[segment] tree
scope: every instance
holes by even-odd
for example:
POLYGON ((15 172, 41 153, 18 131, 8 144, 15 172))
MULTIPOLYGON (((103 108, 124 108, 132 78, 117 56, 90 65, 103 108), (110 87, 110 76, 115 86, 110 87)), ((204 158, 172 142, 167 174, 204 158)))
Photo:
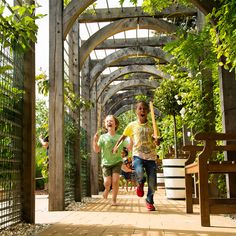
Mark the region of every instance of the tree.
POLYGON ((165 115, 169 115, 173 117, 174 127, 174 133, 175 153, 175 157, 178 158, 177 132, 176 117, 177 116, 179 115, 182 108, 182 106, 181 97, 179 93, 181 85, 179 84, 178 80, 174 79, 172 80, 168 79, 164 79, 161 84, 159 88, 156 89, 155 94, 154 101, 157 105, 160 111, 165 115))

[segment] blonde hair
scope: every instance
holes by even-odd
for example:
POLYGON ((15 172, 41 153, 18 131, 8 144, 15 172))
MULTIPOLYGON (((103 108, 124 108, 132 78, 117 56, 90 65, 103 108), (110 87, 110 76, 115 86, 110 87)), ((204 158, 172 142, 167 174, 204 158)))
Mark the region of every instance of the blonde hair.
POLYGON ((114 119, 115 123, 115 130, 116 132, 119 126, 119 121, 116 116, 112 115, 107 115, 104 120, 103 123, 103 127, 104 125, 105 130, 107 130, 105 126, 105 122, 106 118, 111 117, 114 119))

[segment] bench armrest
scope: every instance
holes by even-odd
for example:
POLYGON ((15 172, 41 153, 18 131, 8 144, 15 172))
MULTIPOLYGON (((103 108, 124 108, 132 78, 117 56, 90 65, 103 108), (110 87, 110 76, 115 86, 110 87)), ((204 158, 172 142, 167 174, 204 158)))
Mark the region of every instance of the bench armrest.
POLYGON ((189 154, 187 161, 185 162, 185 166, 194 162, 195 161, 197 152, 201 152, 202 151, 204 147, 202 146, 191 145, 187 145, 182 147, 182 151, 190 153, 189 154))

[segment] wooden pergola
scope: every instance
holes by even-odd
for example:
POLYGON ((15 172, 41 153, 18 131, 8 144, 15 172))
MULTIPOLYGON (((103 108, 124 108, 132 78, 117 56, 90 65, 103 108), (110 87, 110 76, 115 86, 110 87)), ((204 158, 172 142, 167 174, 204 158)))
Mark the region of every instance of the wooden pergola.
MULTIPOLYGON (((81 125, 87 132, 87 137, 89 141, 100 125, 105 113, 110 113, 120 114, 130 108, 135 101, 133 97, 144 93, 151 97, 154 88, 158 87, 160 78, 168 78, 169 75, 165 74, 156 67, 154 58, 158 58, 161 64, 166 63, 171 59, 163 51, 161 47, 172 39, 178 27, 172 22, 166 21, 167 14, 174 17, 183 16, 196 16, 200 22, 203 18, 202 14, 208 14, 213 8, 217 6, 218 2, 213 0, 190 0, 197 7, 193 9, 183 8, 174 6, 167 10, 157 13, 154 18, 143 12, 140 7, 124 8, 113 8, 95 9, 95 14, 83 13, 96 0, 73 0, 64 8, 63 1, 51 0, 49 8, 50 32, 49 78, 50 82, 49 109, 49 133, 50 139, 49 168, 49 211, 64 210, 64 138, 64 42, 68 36, 71 47, 69 58, 69 69, 70 79, 74 86, 74 91, 86 99, 93 101, 95 105, 90 111, 81 112, 76 119, 81 119, 81 125), (111 37, 118 33, 131 30, 147 29, 155 31, 160 36, 154 37, 116 39, 111 37), (80 30, 80 24, 93 22, 111 22, 100 29, 86 40, 81 40, 80 30), (116 48, 115 52, 99 60, 91 60, 90 53, 94 50, 106 50, 116 48), (104 70, 113 67, 120 67, 106 76, 102 74, 104 70), (147 80, 150 74, 155 76, 155 80, 151 81, 147 80), (129 80, 124 80, 122 76, 131 74, 129 80), (120 82, 116 85, 112 85, 114 81, 120 82)), ((236 124, 234 120, 236 116, 235 104, 236 100, 234 93, 236 86, 235 73, 227 71, 223 67, 219 67, 220 73, 220 84, 223 119, 223 128, 226 133, 236 131, 236 124)), ((97 194, 99 190, 98 176, 99 172, 97 156, 92 152, 90 142, 87 147, 90 154, 90 184, 91 194, 97 194)), ((236 188, 233 188, 233 178, 229 177, 230 195, 236 196, 236 188)), ((32 208, 28 210, 32 213, 32 208)))

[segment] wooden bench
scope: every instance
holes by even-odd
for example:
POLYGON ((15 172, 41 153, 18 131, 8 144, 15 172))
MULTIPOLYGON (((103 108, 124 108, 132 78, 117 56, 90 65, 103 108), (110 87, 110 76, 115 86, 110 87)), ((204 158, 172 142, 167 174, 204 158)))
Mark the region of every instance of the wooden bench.
POLYGON ((189 157, 185 164, 185 172, 186 194, 186 213, 193 213, 193 204, 200 204, 201 226, 210 226, 210 214, 236 214, 236 198, 210 198, 208 189, 209 187, 208 182, 209 174, 219 173, 224 174, 232 173, 236 173, 236 161, 213 161, 212 158, 213 154, 217 152, 232 152, 236 155, 236 133, 231 134, 215 133, 199 133, 195 135, 195 140, 202 141, 202 146, 190 145, 184 146, 182 150, 189 153, 189 157), (192 176, 196 176, 198 180, 198 194, 193 195, 194 177, 192 176), (218 145, 220 140, 222 144, 218 145))

